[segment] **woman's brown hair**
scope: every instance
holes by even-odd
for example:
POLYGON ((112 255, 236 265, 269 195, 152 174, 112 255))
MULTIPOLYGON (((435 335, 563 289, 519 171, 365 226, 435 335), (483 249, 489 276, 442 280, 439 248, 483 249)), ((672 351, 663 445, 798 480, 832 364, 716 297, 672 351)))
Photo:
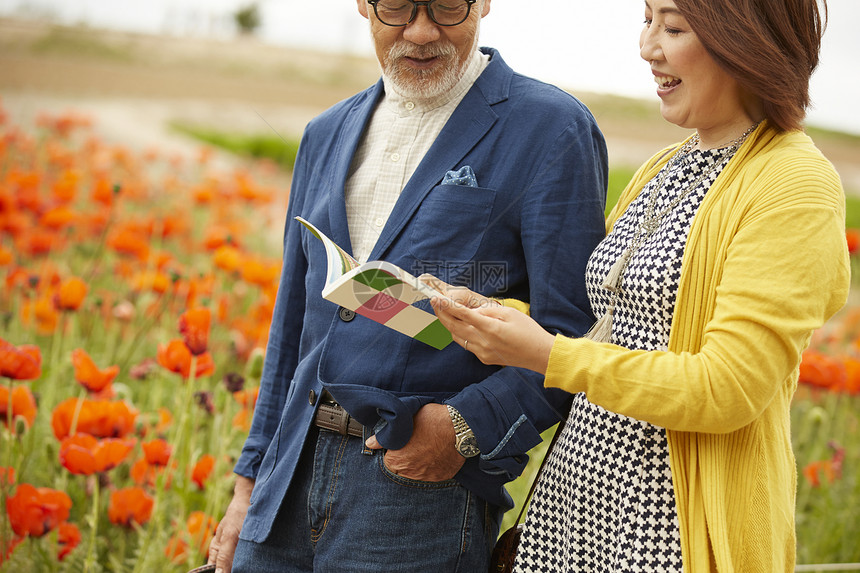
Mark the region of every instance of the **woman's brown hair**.
POLYGON ((800 129, 809 103, 809 80, 818 63, 821 38, 826 24, 827 12, 826 0, 675 0, 675 4, 712 57, 749 92, 760 100, 765 117, 782 130, 800 129), (823 9, 823 20, 819 8, 819 1, 823 9))

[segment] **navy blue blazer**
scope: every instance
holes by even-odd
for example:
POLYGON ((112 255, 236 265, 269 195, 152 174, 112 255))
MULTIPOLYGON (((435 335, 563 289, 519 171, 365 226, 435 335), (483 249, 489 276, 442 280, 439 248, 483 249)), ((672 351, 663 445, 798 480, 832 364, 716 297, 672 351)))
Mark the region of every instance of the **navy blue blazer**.
MULTIPOLYGON (((562 419, 569 394, 543 388, 541 375, 526 370, 485 365, 454 343, 440 351, 361 316, 344 322, 336 305, 321 298, 327 268, 323 244, 293 219, 297 215, 307 219, 346 250, 351 251, 343 191, 352 159, 367 123, 384 91, 380 83, 334 106, 310 122, 303 136, 293 176, 285 230, 283 268, 268 344, 261 387, 252 426, 235 471, 256 481, 241 538, 256 541, 265 540, 291 479, 324 386, 359 422, 376 429, 379 442, 388 449, 402 448, 412 433, 412 414, 428 402, 449 403, 461 412, 478 438, 481 456, 469 459, 455 478, 464 486, 500 508, 513 506, 503 485, 523 472, 527 451, 540 442, 540 432, 562 419)), ((417 275, 424 271, 490 296, 509 297, 531 302, 531 315, 549 331, 581 336, 594 322, 583 279, 587 258, 603 236, 608 156, 602 135, 587 108, 563 90, 514 73, 495 50, 483 49, 492 59, 451 117, 401 193, 369 260, 385 259, 417 275), (471 165, 479 186, 441 185, 446 172, 471 165)))

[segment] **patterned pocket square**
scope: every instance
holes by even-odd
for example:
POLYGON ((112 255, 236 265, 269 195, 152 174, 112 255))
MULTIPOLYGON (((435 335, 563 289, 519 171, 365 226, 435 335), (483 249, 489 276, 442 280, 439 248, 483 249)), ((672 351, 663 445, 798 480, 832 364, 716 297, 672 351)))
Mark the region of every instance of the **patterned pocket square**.
POLYGON ((470 166, 467 165, 455 171, 448 171, 445 176, 442 182, 443 185, 454 185, 472 187, 478 187, 477 179, 473 170, 470 166))

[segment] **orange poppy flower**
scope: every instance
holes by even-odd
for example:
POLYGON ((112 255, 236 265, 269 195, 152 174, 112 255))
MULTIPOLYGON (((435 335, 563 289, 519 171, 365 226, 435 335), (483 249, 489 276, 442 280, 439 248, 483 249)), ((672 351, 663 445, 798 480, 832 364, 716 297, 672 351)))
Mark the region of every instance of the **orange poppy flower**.
POLYGON ((55 199, 63 203, 69 203, 73 201, 77 192, 77 186, 81 176, 80 172, 72 170, 68 170, 64 172, 52 186, 52 193, 55 199))
POLYGON ((39 219, 39 225, 55 231, 65 228, 74 222, 78 217, 77 213, 67 206, 63 205, 59 205, 50 209, 43 213, 39 219))
POLYGON ((176 469, 176 464, 173 463, 168 466, 160 466, 152 465, 147 462, 146 457, 142 457, 131 466, 129 474, 134 483, 140 486, 153 487, 157 485, 158 478, 166 471, 168 472, 164 483, 164 489, 167 490, 172 487, 172 481, 173 473, 176 469))
POLYGON ((266 262, 262 260, 253 258, 245 261, 242 266, 241 273, 242 279, 249 283, 264 287, 272 283, 276 282, 280 274, 280 262, 266 262))
POLYGON ((10 467, 4 467, 0 466, 0 487, 4 487, 6 485, 11 485, 15 483, 15 472, 14 468, 10 467))
POLYGON ((16 346, 0 338, 0 376, 17 380, 32 380, 38 378, 41 374, 41 353, 40 348, 34 345, 26 345, 16 346))
POLYGON ((249 431, 251 425, 253 413, 256 403, 259 390, 259 387, 249 389, 241 390, 233 394, 234 399, 242 405, 242 409, 235 415, 231 423, 233 427, 245 431, 249 431))
POLYGON ((74 368, 74 374, 75 378, 88 392, 95 393, 100 393, 109 388, 119 372, 119 366, 114 365, 102 370, 98 368, 93 360, 84 350, 79 348, 72 351, 72 361, 74 368))
POLYGON ((81 306, 88 290, 86 283, 78 277, 73 277, 63 281, 60 285, 59 289, 55 297, 55 305, 60 310, 78 310, 81 306))
POLYGON ((107 241, 108 246, 119 254, 131 256, 144 262, 148 257, 150 249, 148 239, 144 234, 128 227, 121 227, 110 235, 107 241))
POLYGON ((68 522, 64 522, 58 526, 58 542, 59 546, 58 553, 58 560, 62 561, 80 544, 81 538, 81 533, 78 527, 74 524, 68 522))
POLYGON ((217 248, 213 256, 213 262, 216 267, 229 273, 231 273, 239 268, 241 261, 241 255, 238 249, 231 245, 222 245, 217 248))
POLYGON ((215 464, 215 458, 209 454, 204 454, 193 467, 191 479, 201 490, 205 488, 204 484, 211 474, 215 464))
POLYGON ((52 250, 61 246, 63 242, 61 238, 57 233, 45 228, 35 227, 28 230, 27 234, 18 236, 15 245, 17 251, 32 257, 49 254, 52 250))
POLYGON ((109 471, 124 461, 128 454, 134 446, 134 441, 127 439, 106 438, 100 440, 91 435, 82 433, 62 439, 59 456, 61 464, 73 474, 88 475, 109 471))
POLYGON ((844 364, 846 372, 846 379, 844 389, 844 391, 851 395, 856 395, 860 394, 860 359, 850 356, 844 358, 844 364))
MULTIPOLYGON (((161 366, 170 371, 180 374, 185 378, 189 378, 191 369, 192 356, 191 352, 183 340, 174 339, 167 346, 159 344, 157 354, 157 360, 161 366)), ((214 373, 214 361, 210 353, 206 352, 197 356, 195 377, 198 378, 210 375, 214 373)))
POLYGON ((189 516, 185 525, 185 530, 174 535, 169 542, 164 553, 176 563, 188 560, 188 546, 194 547, 201 556, 205 556, 218 524, 214 518, 207 516, 203 511, 194 511, 189 516))
POLYGON ((134 290, 138 292, 152 291, 158 294, 164 294, 170 288, 171 282, 171 278, 163 272, 140 272, 134 275, 131 282, 134 290))
POLYGON ((172 452, 172 448, 165 439, 158 438, 142 444, 142 446, 147 463, 156 466, 167 466, 172 452))
POLYGON ((48 295, 40 296, 34 303, 26 303, 22 309, 22 313, 25 323, 29 323, 32 318, 39 333, 47 335, 52 334, 56 329, 59 322, 59 314, 51 297, 48 295))
POLYGON ((12 427, 16 418, 21 417, 26 421, 28 428, 33 426, 37 412, 35 397, 27 386, 19 385, 12 389, 11 397, 12 409, 10 414, 9 409, 9 388, 6 386, 0 386, 0 418, 7 427, 12 427))
POLYGON ((13 252, 8 248, 4 246, 0 245, 0 266, 7 266, 11 264, 15 260, 13 252))
POLYGON ((839 391, 845 386, 846 378, 846 369, 843 362, 816 350, 807 350, 803 353, 800 367, 799 382, 805 384, 824 389, 839 391))
POLYGON ((860 230, 852 228, 846 228, 846 239, 848 247, 849 254, 854 255, 860 248, 860 230))
POLYGON ((95 182, 91 196, 93 200, 105 206, 109 206, 113 204, 114 197, 119 191, 118 187, 111 184, 107 179, 99 178, 95 182))
POLYGON ((197 308, 188 310, 179 317, 179 331, 183 335, 185 344, 194 356, 199 356, 207 351, 209 334, 211 321, 211 311, 207 308, 197 308))
POLYGON ((812 487, 819 487, 821 484, 821 475, 826 478, 828 483, 832 483, 836 478, 836 477, 831 460, 819 460, 811 462, 804 467, 803 474, 812 487))
POLYGON ((144 525, 151 517, 155 499, 139 487, 130 487, 111 492, 108 510, 108 517, 112 523, 126 527, 131 528, 133 523, 144 525))
POLYGON ((71 427, 77 410, 77 419, 76 432, 86 433, 96 437, 106 438, 110 437, 119 438, 124 437, 133 431, 138 412, 125 401, 85 400, 80 401, 80 407, 78 412, 79 402, 78 398, 70 398, 60 404, 53 410, 51 422, 54 434, 60 440, 69 436, 71 431, 71 427))
POLYGON ((15 495, 9 497, 6 503, 7 511, 13 531, 18 535, 22 536, 29 535, 35 537, 40 537, 52 530, 68 519, 72 505, 71 498, 64 492, 47 488, 37 488, 30 484, 23 483, 18 486, 15 495))

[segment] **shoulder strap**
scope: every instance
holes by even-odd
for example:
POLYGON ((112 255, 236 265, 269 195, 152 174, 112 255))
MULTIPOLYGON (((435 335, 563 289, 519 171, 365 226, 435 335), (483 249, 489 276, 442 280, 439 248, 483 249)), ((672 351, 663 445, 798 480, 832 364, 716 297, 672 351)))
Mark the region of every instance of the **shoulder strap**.
POLYGON ((519 524, 533 494, 540 477, 545 466, 546 462, 552 451, 557 439, 562 432, 567 420, 567 417, 559 423, 544 457, 542 461, 539 469, 533 480, 528 493, 524 500, 520 511, 516 521, 515 525, 519 524))

